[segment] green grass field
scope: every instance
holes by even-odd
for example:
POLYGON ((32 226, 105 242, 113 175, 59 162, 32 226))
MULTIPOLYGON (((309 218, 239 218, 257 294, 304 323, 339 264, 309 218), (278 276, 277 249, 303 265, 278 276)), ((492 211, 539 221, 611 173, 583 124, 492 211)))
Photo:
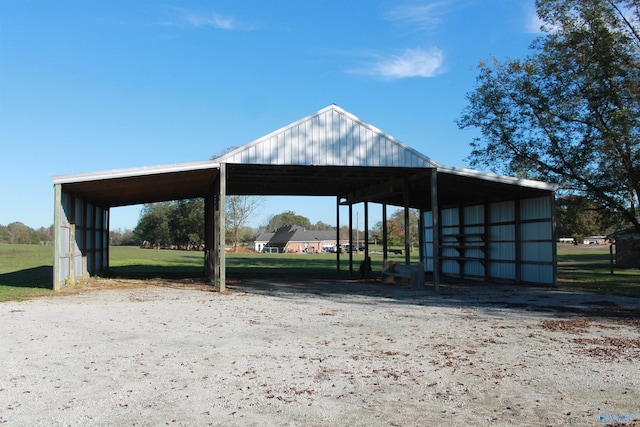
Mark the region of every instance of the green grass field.
MULTIPOLYGON (((558 250, 558 284, 561 289, 640 297, 640 269, 615 270, 614 275, 610 274, 609 246, 583 246, 559 245, 558 250)), ((31 245, 5 245, 0 245, 0 301, 18 300, 51 293, 53 248, 49 246, 31 245)), ((348 254, 341 254, 341 266, 339 274, 334 254, 303 255, 299 254, 282 254, 228 253, 227 258, 227 278, 239 278, 248 276, 291 277, 349 277, 348 254)), ((135 278, 171 277, 201 277, 203 273, 203 254, 199 252, 160 250, 147 250, 134 247, 111 247, 110 276, 135 278)), ((372 254, 373 271, 379 271, 382 263, 382 254, 372 254)), ((353 270, 357 274, 363 254, 354 254, 353 270)), ((390 260, 403 261, 405 256, 393 255, 390 260)))

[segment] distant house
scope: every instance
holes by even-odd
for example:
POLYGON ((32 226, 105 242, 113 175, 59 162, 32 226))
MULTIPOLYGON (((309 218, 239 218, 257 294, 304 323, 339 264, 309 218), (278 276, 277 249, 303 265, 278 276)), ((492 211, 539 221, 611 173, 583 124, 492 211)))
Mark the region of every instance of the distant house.
POLYGON ((263 250, 267 245, 275 233, 271 232, 264 232, 266 233, 262 233, 255 239, 254 244, 254 248, 256 252, 262 252, 263 250))
POLYGON ((594 244, 603 245, 608 243, 608 237, 606 236, 590 236, 588 237, 584 237, 581 242, 583 244, 594 244))
POLYGON ((332 230, 308 230, 303 227, 292 225, 286 225, 271 233, 262 233, 255 241, 254 246, 256 251, 261 252, 314 253, 327 251, 334 252, 336 249, 336 231, 332 230))

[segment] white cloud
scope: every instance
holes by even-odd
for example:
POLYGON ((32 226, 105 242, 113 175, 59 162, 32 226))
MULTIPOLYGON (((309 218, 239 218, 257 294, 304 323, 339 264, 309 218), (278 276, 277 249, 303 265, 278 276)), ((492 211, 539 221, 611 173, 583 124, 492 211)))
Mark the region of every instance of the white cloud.
POLYGON ((433 30, 441 24, 445 12, 444 8, 448 6, 448 2, 442 1, 438 1, 427 4, 417 5, 400 5, 393 8, 386 14, 386 18, 390 20, 397 21, 410 25, 421 30, 433 30))
POLYGON ((236 28, 236 25, 233 18, 227 17, 217 13, 210 13, 191 11, 183 10, 181 18, 184 22, 191 26, 198 27, 212 27, 217 29, 232 30, 236 28))
POLYGON ((444 55, 442 50, 435 48, 430 50, 416 49, 407 49, 401 54, 388 58, 380 59, 371 69, 368 73, 387 79, 397 79, 415 77, 433 77, 442 72, 443 61, 444 55))

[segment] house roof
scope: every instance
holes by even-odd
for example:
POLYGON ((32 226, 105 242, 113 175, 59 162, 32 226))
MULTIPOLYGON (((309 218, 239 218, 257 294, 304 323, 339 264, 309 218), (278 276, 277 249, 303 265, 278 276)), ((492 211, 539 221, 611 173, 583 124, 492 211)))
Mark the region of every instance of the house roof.
POLYGON ((277 229, 272 237, 269 241, 270 244, 283 245, 292 242, 307 242, 318 241, 335 240, 336 236, 336 231, 318 230, 308 230, 303 227, 294 225, 287 225, 277 229))

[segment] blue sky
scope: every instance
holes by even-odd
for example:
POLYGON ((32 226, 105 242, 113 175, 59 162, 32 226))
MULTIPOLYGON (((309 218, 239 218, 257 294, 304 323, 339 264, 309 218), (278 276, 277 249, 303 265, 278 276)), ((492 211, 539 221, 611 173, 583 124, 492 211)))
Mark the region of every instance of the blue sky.
MULTIPOLYGON (((268 133, 334 103, 442 164, 464 167, 474 130, 459 130, 455 123, 466 105, 465 95, 473 89, 478 61, 494 56, 499 59, 525 57, 538 28, 533 0, 343 1, 242 1, 113 0, 73 1, 0 0, 0 225, 20 221, 34 228, 53 224, 53 189, 51 176, 75 173, 205 160, 223 152, 227 147, 244 145, 268 133)), ((271 215, 290 209, 314 222, 335 223, 334 199, 269 199, 251 225, 265 223, 271 215)), ((139 207, 112 209, 112 229, 132 228, 137 224, 139 207)))

